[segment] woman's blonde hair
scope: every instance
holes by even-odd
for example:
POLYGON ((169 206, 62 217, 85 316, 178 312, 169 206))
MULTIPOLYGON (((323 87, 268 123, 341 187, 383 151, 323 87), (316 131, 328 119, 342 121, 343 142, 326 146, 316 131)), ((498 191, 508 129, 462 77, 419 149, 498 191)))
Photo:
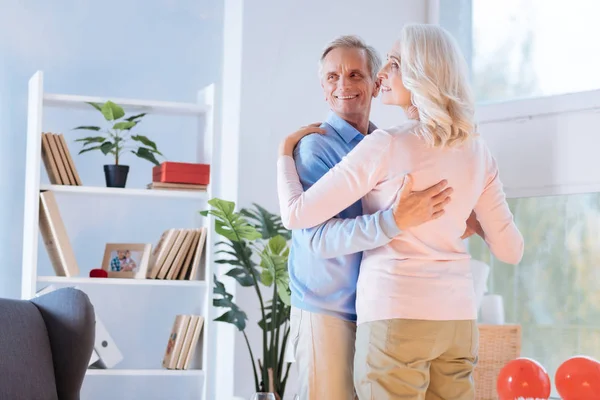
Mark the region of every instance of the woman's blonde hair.
POLYGON ((416 24, 404 25, 399 39, 401 72, 404 86, 410 91, 413 105, 418 109, 421 123, 419 132, 429 144, 438 147, 459 145, 475 135, 474 100, 469 81, 467 64, 454 38, 444 29, 436 25, 416 24))

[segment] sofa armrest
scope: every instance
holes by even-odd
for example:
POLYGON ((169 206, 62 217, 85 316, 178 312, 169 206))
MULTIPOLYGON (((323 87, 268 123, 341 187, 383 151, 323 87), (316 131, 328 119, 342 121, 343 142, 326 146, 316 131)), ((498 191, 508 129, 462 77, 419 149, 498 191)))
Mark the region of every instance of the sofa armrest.
POLYGON ((55 373, 57 393, 60 400, 79 400, 80 392, 83 381, 94 346, 95 332, 95 315, 93 306, 85 293, 75 288, 61 288, 30 300, 38 308, 44 320, 50 342, 55 373))

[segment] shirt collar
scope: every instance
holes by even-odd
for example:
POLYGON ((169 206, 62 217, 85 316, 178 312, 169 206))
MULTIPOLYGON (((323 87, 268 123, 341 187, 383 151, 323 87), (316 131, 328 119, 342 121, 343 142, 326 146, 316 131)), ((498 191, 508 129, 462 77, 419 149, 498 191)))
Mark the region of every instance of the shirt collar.
MULTIPOLYGON (((346 121, 333 112, 330 112, 326 121, 344 140, 347 143, 351 142, 357 135, 364 136, 359 131, 346 121)), ((372 133, 377 127, 371 122, 369 122, 369 126, 368 133, 372 133)))

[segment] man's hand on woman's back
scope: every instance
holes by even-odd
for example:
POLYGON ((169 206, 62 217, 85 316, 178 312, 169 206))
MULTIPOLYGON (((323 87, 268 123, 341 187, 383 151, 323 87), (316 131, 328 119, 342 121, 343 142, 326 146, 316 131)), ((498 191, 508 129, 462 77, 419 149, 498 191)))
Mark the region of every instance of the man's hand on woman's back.
POLYGON ((412 191, 413 184, 412 177, 407 174, 405 182, 398 194, 393 207, 394 218, 399 229, 403 230, 412 227, 417 226, 440 217, 444 214, 444 208, 451 200, 452 188, 447 186, 447 181, 443 180, 436 184, 422 191, 412 191))

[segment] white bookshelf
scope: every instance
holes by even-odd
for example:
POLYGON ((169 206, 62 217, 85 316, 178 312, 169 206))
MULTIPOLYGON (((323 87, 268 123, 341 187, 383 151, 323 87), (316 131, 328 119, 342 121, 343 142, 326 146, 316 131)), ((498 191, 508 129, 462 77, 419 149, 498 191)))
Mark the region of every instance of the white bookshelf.
MULTIPOLYGON (((215 368, 228 368, 217 363, 219 348, 233 348, 234 343, 225 343, 216 335, 212 303, 214 245, 213 220, 211 216, 199 219, 198 225, 208 227, 204 248, 203 281, 139 279, 88 278, 88 267, 79 262, 80 276, 70 277, 50 276, 38 273, 38 251, 43 251, 39 241, 39 193, 48 190, 67 196, 86 196, 111 197, 111 202, 134 197, 138 203, 155 198, 165 201, 192 201, 197 211, 209 208, 206 200, 219 195, 215 191, 214 177, 218 176, 218 152, 213 135, 215 88, 211 85, 200 92, 197 103, 184 103, 46 93, 44 89, 44 75, 40 70, 29 79, 28 118, 26 160, 21 297, 25 299, 33 298, 38 290, 50 284, 62 287, 75 286, 89 294, 96 311, 105 323, 112 316, 123 314, 123 320, 131 323, 108 330, 122 353, 127 353, 120 342, 135 347, 141 361, 138 369, 135 357, 128 360, 127 367, 120 369, 118 365, 111 369, 88 369, 81 394, 92 394, 90 399, 112 398, 120 393, 137 398, 147 398, 154 393, 182 393, 180 398, 211 400, 221 396, 222 391, 215 382, 216 377, 223 374, 215 368), (165 115, 198 119, 197 161, 211 164, 211 183, 205 192, 86 186, 53 185, 42 182, 41 135, 44 130, 43 117, 45 107, 72 109, 92 109, 86 102, 102 103, 110 99, 124 108, 126 112, 138 111, 156 115, 165 115), (160 364, 175 315, 190 313, 191 309, 204 316, 204 324, 191 370, 163 370, 160 364), (148 293, 151 302, 122 307, 116 301, 141 292, 148 293), (124 335, 139 335, 141 342, 134 342, 124 335), (171 300, 175 297, 183 299, 181 304, 171 300), (148 368, 149 363, 156 367, 148 368), (149 349, 144 348, 147 341, 149 349)), ((62 215, 72 210, 60 210, 62 215)))
POLYGON ((180 376, 199 377, 204 375, 203 370, 177 370, 155 369, 123 369, 113 368, 111 369, 89 369, 85 372, 87 376, 180 376))
POLYGON ((206 281, 182 280, 139 279, 104 278, 74 277, 45 276, 37 276, 37 283, 42 283, 66 285, 72 286, 77 285, 115 285, 138 286, 168 286, 184 288, 206 288, 206 281))
POLYGON ((150 190, 146 189, 112 188, 105 187, 85 186, 57 185, 40 185, 40 190, 50 190, 59 193, 81 194, 107 196, 122 196, 127 197, 138 196, 150 198, 170 198, 193 199, 208 201, 208 192, 185 190, 164 190, 156 189, 150 190))
MULTIPOLYGON (((198 116, 212 112, 210 104, 197 104, 157 101, 142 100, 115 98, 111 98, 111 101, 122 106, 126 110, 166 115, 183 115, 198 116)), ((44 105, 50 107, 57 107, 79 109, 89 109, 87 102, 102 103, 107 100, 101 97, 61 94, 43 93, 43 99, 44 105)))

